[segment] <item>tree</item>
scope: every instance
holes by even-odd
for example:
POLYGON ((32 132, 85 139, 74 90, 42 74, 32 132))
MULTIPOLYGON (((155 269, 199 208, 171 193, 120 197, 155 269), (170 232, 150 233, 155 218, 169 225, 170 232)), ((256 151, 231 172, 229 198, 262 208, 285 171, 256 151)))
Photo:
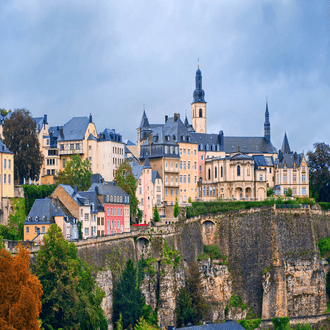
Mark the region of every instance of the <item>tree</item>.
POLYGON ((114 180, 117 186, 118 185, 119 186, 129 195, 130 199, 130 212, 132 217, 135 217, 137 213, 138 209, 138 200, 135 194, 136 194, 136 184, 137 180, 135 178, 128 160, 125 160, 116 171, 114 180))
POLYGON ((193 321, 195 325, 200 322, 205 316, 207 311, 207 305, 205 300, 203 296, 202 289, 201 275, 197 263, 190 264, 190 265, 186 282, 187 289, 192 301, 192 307, 194 311, 193 321))
POLYGON ((145 303, 141 290, 137 282, 137 271, 131 259, 126 262, 126 266, 123 272, 119 282, 115 284, 115 288, 113 294, 113 323, 116 324, 119 320, 122 313, 123 324, 123 328, 126 329, 131 325, 134 326, 139 318, 143 316, 143 307, 145 303))
POLYGON ((173 215, 175 218, 178 217, 179 213, 180 215, 180 210, 179 208, 177 199, 176 199, 173 211, 173 215))
POLYGON ((270 186, 267 190, 267 197, 271 197, 274 196, 274 189, 271 187, 270 186))
POLYGON ((160 220, 159 212, 158 211, 157 204, 156 204, 154 209, 153 218, 153 219, 155 222, 159 222, 160 220))
POLYGON ((193 322, 193 318, 195 313, 195 311, 192 306, 192 300, 186 287, 181 287, 180 290, 178 300, 178 307, 176 308, 177 318, 177 327, 181 327, 186 326, 189 322, 193 322))
POLYGON ((310 180, 309 182, 310 188, 310 196, 316 199, 321 202, 330 202, 330 148, 328 144, 322 143, 316 143, 313 145, 314 151, 307 151, 310 180))
POLYGON ((293 192, 291 188, 288 188, 285 194, 286 197, 292 197, 292 194, 293 192))
POLYGON ((13 256, 6 250, 3 247, 0 251, 0 290, 1 294, 0 313, 0 328, 3 329, 13 330, 18 329, 28 329, 35 330, 40 329, 38 319, 41 309, 41 297, 43 293, 41 284, 38 278, 29 272, 30 260, 30 252, 22 246, 18 246, 18 255, 13 256))
POLYGON ((55 180, 60 184, 66 184, 72 186, 77 185, 78 190, 87 190, 91 185, 90 181, 92 176, 91 168, 91 164, 87 158, 83 161, 80 155, 73 153, 71 160, 66 162, 64 170, 59 172, 55 176, 55 180))
POLYGON ((107 323, 101 305, 102 300, 105 295, 96 283, 91 275, 91 268, 79 258, 77 256, 77 249, 74 243, 70 243, 64 239, 60 227, 53 223, 44 238, 45 244, 41 246, 36 259, 36 273, 43 286, 44 294, 42 301, 42 309, 41 318, 45 329, 57 329, 61 328, 66 329, 107 329, 107 323))
POLYGON ((43 160, 43 156, 40 150, 40 147, 36 132, 36 125, 29 111, 25 109, 15 109, 9 118, 5 118, 3 130, 3 135, 4 137, 3 142, 14 155, 14 175, 16 180, 23 181, 23 178, 29 178, 33 179, 38 178, 43 160))

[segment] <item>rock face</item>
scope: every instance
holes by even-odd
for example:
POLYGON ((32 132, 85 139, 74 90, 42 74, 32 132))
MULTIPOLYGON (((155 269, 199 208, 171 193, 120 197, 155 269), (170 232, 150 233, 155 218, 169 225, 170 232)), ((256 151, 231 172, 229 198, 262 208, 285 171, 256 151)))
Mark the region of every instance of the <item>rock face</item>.
MULTIPOLYGON (((235 212, 217 215, 206 215, 170 226, 156 227, 144 232, 134 232, 131 237, 106 242, 95 240, 89 246, 87 242, 78 247, 80 256, 90 264, 94 264, 99 268, 107 269, 107 265, 114 264, 119 270, 127 259, 137 260, 143 255, 153 260, 153 271, 146 274, 141 288, 147 302, 155 311, 157 307, 159 322, 164 326, 175 325, 175 313, 178 291, 185 282, 187 265, 191 262, 196 262, 198 256, 203 253, 203 244, 214 244, 220 247, 220 253, 227 256, 228 265, 221 265, 217 260, 206 260, 199 262, 204 292, 209 308, 208 319, 214 321, 224 320, 226 307, 232 294, 239 296, 246 305, 259 317, 266 319, 276 316, 305 316, 323 313, 326 309, 326 296, 325 289, 328 266, 323 264, 315 242, 330 235, 330 215, 322 215, 310 212, 291 213, 291 211, 276 212, 271 209, 235 212), (181 265, 175 268, 172 264, 165 263, 163 258, 165 240, 171 249, 178 250, 183 259, 181 265)), ((108 270, 99 273, 97 280, 106 293, 103 306, 109 321, 111 319, 112 299, 111 295, 113 274, 108 270)), ((227 318, 239 319, 246 317, 246 310, 238 307, 227 310, 227 318)))

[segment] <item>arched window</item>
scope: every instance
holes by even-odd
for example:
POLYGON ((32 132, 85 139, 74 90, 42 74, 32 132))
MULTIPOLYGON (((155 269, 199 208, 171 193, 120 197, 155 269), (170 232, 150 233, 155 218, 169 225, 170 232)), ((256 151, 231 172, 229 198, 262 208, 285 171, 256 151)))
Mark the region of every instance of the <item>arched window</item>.
POLYGON ((217 167, 215 167, 215 178, 217 178, 217 167))
POLYGON ((203 117, 203 114, 202 109, 199 109, 199 117, 203 117))
POLYGON ((211 171, 212 170, 208 169, 208 180, 211 180, 211 171))
POLYGON ((237 176, 240 176, 240 165, 238 165, 237 168, 237 176))
POLYGON ((223 166, 221 166, 221 177, 223 177, 223 166))

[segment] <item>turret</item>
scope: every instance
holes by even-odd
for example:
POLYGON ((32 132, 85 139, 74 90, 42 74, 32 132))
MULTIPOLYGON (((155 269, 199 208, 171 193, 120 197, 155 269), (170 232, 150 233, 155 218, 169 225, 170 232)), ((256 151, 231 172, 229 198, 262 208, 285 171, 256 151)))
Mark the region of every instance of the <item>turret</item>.
POLYGON ((266 108, 265 115, 264 132, 264 136, 268 143, 269 141, 270 143, 270 129, 269 114, 268 107, 268 103, 266 100, 266 108))

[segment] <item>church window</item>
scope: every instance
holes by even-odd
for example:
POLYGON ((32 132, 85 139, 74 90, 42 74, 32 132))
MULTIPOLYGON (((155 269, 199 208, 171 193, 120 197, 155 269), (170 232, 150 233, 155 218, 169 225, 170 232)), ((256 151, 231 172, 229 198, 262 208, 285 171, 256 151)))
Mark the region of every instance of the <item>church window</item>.
POLYGON ((199 117, 203 117, 203 114, 202 109, 199 109, 199 117))
POLYGON ((208 169, 208 180, 211 180, 211 171, 212 170, 208 169))
POLYGON ((237 176, 240 176, 240 165, 238 165, 237 168, 237 176))
POLYGON ((217 167, 215 167, 215 178, 217 178, 217 167))
POLYGON ((221 166, 221 177, 223 177, 223 166, 221 166))

